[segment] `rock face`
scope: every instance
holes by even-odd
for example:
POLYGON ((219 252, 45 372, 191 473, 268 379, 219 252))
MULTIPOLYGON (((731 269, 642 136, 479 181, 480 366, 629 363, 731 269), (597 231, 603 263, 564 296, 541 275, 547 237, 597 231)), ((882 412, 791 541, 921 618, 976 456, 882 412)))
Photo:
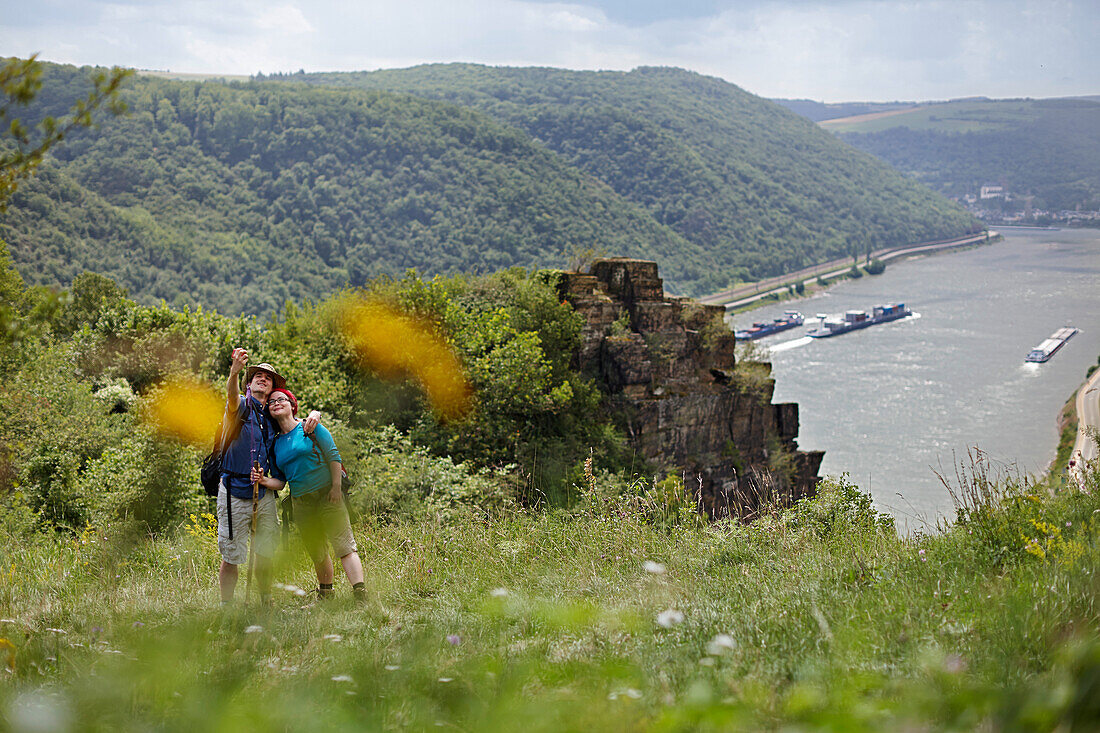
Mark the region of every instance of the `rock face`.
POLYGON ((590 274, 564 273, 560 285, 561 293, 586 320, 583 345, 575 357, 579 367, 600 381, 638 456, 669 474, 683 475, 686 490, 711 517, 752 518, 770 502, 786 503, 814 493, 823 451, 804 452, 797 450, 798 404, 771 404, 774 386, 769 363, 735 364, 734 337, 723 321, 724 307, 701 305, 687 298, 665 297, 656 262, 614 258, 594 261, 590 274))

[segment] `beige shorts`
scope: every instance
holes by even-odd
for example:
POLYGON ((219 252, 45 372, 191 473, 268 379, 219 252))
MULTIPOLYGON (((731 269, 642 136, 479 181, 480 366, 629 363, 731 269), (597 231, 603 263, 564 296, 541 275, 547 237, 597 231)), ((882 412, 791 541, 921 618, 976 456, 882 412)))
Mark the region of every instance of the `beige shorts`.
MULTIPOLYGON (((231 497, 233 538, 229 538, 226 510, 226 490, 223 482, 219 487, 217 506, 218 528, 218 547, 224 562, 235 565, 247 564, 252 508, 252 500, 231 497)), ((265 491, 264 496, 258 501, 255 553, 261 557, 273 558, 277 544, 278 532, 278 522, 275 495, 270 491, 265 491)))
POLYGON ((292 497, 294 520, 297 525, 308 554, 315 564, 323 562, 326 551, 326 540, 330 544, 336 557, 341 558, 358 551, 351 529, 349 516, 343 500, 335 503, 328 500, 329 491, 320 490, 298 497, 292 497))

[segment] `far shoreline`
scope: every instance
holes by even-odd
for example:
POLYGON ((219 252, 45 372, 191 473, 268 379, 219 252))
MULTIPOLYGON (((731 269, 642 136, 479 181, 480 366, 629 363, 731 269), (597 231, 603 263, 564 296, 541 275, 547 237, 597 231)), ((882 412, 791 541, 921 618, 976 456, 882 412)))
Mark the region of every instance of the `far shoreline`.
MULTIPOLYGON (((701 303, 724 306, 728 316, 748 312, 757 308, 781 302, 806 299, 850 278, 849 273, 853 267, 859 268, 863 276, 872 277, 876 276, 865 272, 859 263, 851 264, 845 259, 828 262, 754 283, 743 284, 734 289, 695 299, 701 303), (743 294, 750 289, 752 294, 726 301, 726 295, 743 294), (800 281, 804 287, 804 292, 800 294, 793 290, 800 281), (769 288, 761 293, 760 287, 769 288)), ((986 229, 982 233, 968 235, 951 240, 928 242, 881 249, 871 254, 871 259, 886 262, 946 252, 959 251, 994 243, 1004 238, 997 231, 986 229)))

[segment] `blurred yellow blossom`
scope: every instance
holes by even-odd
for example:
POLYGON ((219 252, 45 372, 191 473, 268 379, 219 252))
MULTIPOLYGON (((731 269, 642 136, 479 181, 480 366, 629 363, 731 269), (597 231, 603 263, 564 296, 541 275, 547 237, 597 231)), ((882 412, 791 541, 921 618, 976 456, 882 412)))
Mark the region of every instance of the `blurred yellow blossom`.
POLYGON ((465 415, 471 407, 471 389, 458 359, 448 344, 432 329, 378 301, 358 301, 347 307, 343 315, 343 329, 360 360, 361 365, 381 378, 389 380, 411 377, 418 381, 436 412, 445 419, 457 419, 465 415))
POLYGON ((186 377, 176 377, 162 384, 149 401, 147 419, 158 433, 200 447, 210 447, 223 413, 225 401, 208 385, 186 377))

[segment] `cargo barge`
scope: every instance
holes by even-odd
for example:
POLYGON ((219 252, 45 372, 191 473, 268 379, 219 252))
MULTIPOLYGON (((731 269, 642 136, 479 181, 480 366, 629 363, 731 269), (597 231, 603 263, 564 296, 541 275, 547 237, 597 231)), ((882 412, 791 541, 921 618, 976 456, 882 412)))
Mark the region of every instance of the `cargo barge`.
POLYGON ((1079 332, 1079 329, 1072 327, 1065 327, 1058 330, 1047 339, 1031 350, 1029 354, 1025 357, 1025 361, 1040 363, 1048 361, 1067 341, 1079 332))
POLYGON ((852 310, 845 313, 843 320, 831 320, 823 315, 817 316, 821 319, 818 328, 809 331, 807 335, 813 338, 825 338, 883 323, 900 319, 912 315, 912 311, 903 303, 875 306, 870 314, 865 311, 852 310))
POLYGON ((734 335, 736 340, 753 340, 803 325, 805 317, 798 311, 789 310, 784 313, 783 317, 775 319, 771 322, 756 322, 751 328, 735 331, 734 335))

